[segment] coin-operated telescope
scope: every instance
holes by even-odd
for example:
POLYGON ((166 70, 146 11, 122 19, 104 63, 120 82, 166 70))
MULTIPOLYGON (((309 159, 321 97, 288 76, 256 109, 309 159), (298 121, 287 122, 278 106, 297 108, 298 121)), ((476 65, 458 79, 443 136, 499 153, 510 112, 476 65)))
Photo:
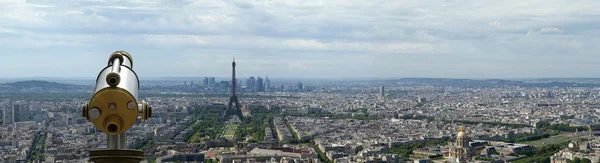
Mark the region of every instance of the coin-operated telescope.
POLYGON ((96 162, 140 162, 143 158, 143 151, 127 150, 126 131, 133 126, 138 118, 144 121, 152 116, 151 107, 145 102, 138 101, 139 81, 138 77, 133 70, 133 61, 131 55, 124 51, 116 51, 109 58, 108 65, 99 74, 96 81, 96 85, 94 93, 90 101, 82 108, 82 116, 92 123, 99 129, 107 134, 107 150, 98 150, 90 152, 90 160, 96 162))

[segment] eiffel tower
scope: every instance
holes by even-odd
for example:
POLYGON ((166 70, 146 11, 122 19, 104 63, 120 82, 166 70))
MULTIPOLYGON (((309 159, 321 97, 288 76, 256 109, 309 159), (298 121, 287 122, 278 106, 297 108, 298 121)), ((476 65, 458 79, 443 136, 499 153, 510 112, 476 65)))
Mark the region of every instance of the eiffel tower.
POLYGON ((238 118, 242 119, 241 106, 239 100, 236 94, 236 90, 237 86, 236 84, 235 65, 236 67, 235 59, 233 59, 232 66, 232 81, 231 96, 228 103, 228 107, 226 113, 223 115, 225 116, 224 118, 234 115, 238 116, 238 118), (235 104, 235 108, 234 106, 235 104))

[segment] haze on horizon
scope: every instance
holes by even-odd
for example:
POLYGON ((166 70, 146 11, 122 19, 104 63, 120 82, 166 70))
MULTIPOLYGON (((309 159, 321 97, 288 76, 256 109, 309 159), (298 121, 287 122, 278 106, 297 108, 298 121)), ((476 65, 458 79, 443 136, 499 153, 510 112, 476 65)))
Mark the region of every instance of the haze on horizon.
POLYGON ((101 67, 105 66, 109 55, 116 50, 126 50, 134 56, 134 68, 140 77, 197 77, 206 76, 227 77, 231 72, 231 58, 236 56, 238 77, 267 76, 275 78, 355 78, 368 77, 391 78, 414 77, 467 78, 527 78, 550 77, 600 77, 598 59, 600 48, 600 18, 600 1, 515 0, 499 1, 439 1, 431 0, 415 1, 355 0, 305 1, 300 0, 282 1, 184 1, 150 0, 144 1, 85 0, 0 0, 0 58, 3 62, 0 66, 0 77, 84 77, 95 78, 101 67))

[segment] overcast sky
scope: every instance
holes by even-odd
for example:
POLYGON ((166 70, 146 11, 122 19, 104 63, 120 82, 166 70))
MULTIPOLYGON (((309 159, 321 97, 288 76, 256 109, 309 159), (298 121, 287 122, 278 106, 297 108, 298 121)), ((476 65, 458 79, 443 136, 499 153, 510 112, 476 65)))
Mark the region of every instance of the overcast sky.
POLYGON ((411 1, 393 0, 324 0, 246 0, 234 1, 202 0, 144 0, 130 1, 96 0, 0 0, 0 77, 72 77, 95 78, 100 69, 104 67, 110 54, 119 49, 128 51, 134 58, 134 69, 140 77, 194 77, 207 76, 228 77, 231 71, 230 64, 233 55, 238 63, 238 73, 240 77, 256 76, 314 78, 369 77, 525 78, 532 77, 600 77, 600 1, 592 0, 573 1, 533 0, 418 0, 411 1))

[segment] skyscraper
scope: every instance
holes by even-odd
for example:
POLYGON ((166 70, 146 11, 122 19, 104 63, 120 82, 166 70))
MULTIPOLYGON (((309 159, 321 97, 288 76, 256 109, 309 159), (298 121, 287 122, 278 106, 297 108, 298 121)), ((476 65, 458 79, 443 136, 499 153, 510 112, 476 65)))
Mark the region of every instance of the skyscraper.
POLYGON ((209 78, 208 87, 212 87, 211 88, 215 85, 215 78, 213 77, 211 77, 209 78))
POLYGON ((246 84, 246 89, 249 91, 247 92, 252 92, 256 91, 256 81, 254 77, 249 77, 251 78, 247 79, 246 84))
POLYGON ((3 118, 4 124, 11 124, 15 122, 20 122, 29 121, 29 114, 28 106, 26 105, 15 104, 13 105, 4 107, 4 111, 3 118))
POLYGON ((206 87, 208 87, 209 83, 209 81, 208 77, 205 77, 203 82, 203 86, 206 87))
POLYGON ((14 122, 22 122, 29 121, 29 114, 28 105, 24 105, 17 104, 13 105, 14 122))
POLYGON ((260 77, 258 77, 256 81, 256 85, 255 87, 257 92, 264 92, 264 86, 263 79, 260 77))
POLYGON ((381 86, 379 92, 379 96, 381 97, 385 97, 385 90, 384 86, 381 86))
POLYGON ((265 90, 266 92, 270 92, 271 90, 270 91, 271 87, 271 83, 269 78, 268 77, 267 75, 265 82, 265 90))
POLYGON ((304 87, 302 82, 298 82, 297 85, 297 89, 301 90, 305 88, 304 87))
POLYGON ((242 83, 243 83, 241 79, 235 79, 237 80, 236 85, 236 91, 239 92, 242 90, 242 83))
POLYGON ((246 85, 245 83, 246 86, 245 91, 247 92, 251 92, 251 90, 252 86, 251 81, 249 77, 247 80, 246 78, 246 85))
POLYGON ((14 123, 14 117, 13 110, 12 106, 6 106, 4 107, 3 120, 4 124, 10 124, 14 123))
POLYGON ((216 87, 218 91, 223 91, 228 92, 226 91, 231 91, 232 87, 232 86, 229 81, 220 81, 220 83, 218 83, 218 87, 216 87))

